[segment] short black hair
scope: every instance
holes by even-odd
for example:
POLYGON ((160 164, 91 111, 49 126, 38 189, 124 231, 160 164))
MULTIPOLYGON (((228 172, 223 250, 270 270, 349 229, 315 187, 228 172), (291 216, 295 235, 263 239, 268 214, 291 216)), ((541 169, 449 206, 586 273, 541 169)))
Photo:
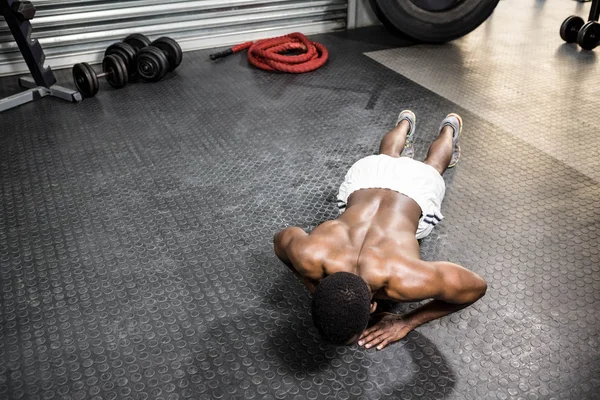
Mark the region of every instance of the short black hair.
POLYGON ((357 275, 345 272, 338 272, 327 277, 319 283, 313 295, 312 306, 312 315, 313 321, 321 336, 326 340, 334 344, 346 344, 355 336, 363 332, 369 320, 371 300, 372 298, 370 290, 366 282, 357 275))

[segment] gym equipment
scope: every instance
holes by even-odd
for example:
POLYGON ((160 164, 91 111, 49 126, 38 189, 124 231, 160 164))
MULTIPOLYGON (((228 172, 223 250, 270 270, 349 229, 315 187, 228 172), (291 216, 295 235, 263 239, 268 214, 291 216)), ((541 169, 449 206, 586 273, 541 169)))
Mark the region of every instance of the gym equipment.
POLYGON ((243 50, 248 49, 248 57, 251 64, 258 68, 268 71, 277 71, 289 73, 304 73, 313 71, 323 66, 328 61, 328 51, 325 46, 319 43, 310 41, 307 37, 300 33, 293 33, 288 35, 269 39, 260 40, 256 42, 247 42, 226 50, 216 53, 210 55, 210 59, 214 60, 225 57, 243 50))
POLYGON ((143 78, 151 82, 157 82, 163 78, 169 70, 170 66, 169 61, 165 53, 158 48, 153 46, 148 46, 143 48, 137 53, 136 60, 136 69, 138 74, 143 78))
POLYGON ((136 56, 136 50, 130 45, 124 42, 118 42, 109 46, 105 52, 104 56, 113 55, 117 55, 121 57, 125 63, 131 76, 136 56))
POLYGON ((560 30, 560 35, 563 40, 568 43, 573 43, 577 42, 577 37, 579 32, 581 28, 584 24, 584 20, 577 16, 569 16, 562 24, 560 30))
POLYGON ((441 43, 453 40, 468 34, 484 22, 492 13, 500 0, 370 0, 371 5, 375 13, 384 25, 393 31, 397 30, 410 37, 419 41, 433 43, 441 43))
POLYGON ((156 82, 160 80, 169 72, 174 70, 181 64, 183 56, 182 49, 176 41, 168 37, 161 37, 150 43, 150 45, 139 50, 136 56, 136 70, 138 75, 151 82, 156 82))
POLYGON ((182 50, 180 46, 174 39, 167 37, 160 37, 151 43, 150 45, 159 49, 164 53, 166 57, 169 62, 169 72, 174 70, 181 64, 183 56, 182 50))
POLYGON ((129 45, 134 49, 136 53, 141 49, 150 45, 151 43, 150 39, 144 35, 139 33, 129 34, 124 40, 123 38, 123 42, 129 45))
POLYGON ((44 67, 45 55, 39 42, 31 37, 32 28, 30 20, 34 18, 36 10, 33 4, 28 1, 0 0, 0 13, 4 18, 15 40, 30 71, 32 78, 20 78, 18 82, 21 87, 30 89, 17 94, 0 100, 0 112, 28 103, 43 97, 50 96, 57 97, 72 102, 78 102, 82 100, 81 95, 76 91, 56 85, 56 79, 50 67, 44 67))
POLYGON ((578 34, 577 38, 577 42, 582 49, 590 51, 597 47, 600 43, 600 24, 594 21, 589 21, 581 28, 578 34))
POLYGON ((35 7, 33 5, 30 1, 14 1, 11 6, 12 11, 15 13, 20 21, 25 21, 33 19, 35 15, 36 11, 35 7))
POLYGON ((395 27, 392 23, 379 8, 377 5, 376 0, 369 0, 369 3, 375 15, 379 20, 388 32, 396 36, 407 36, 395 27))
POLYGON ((592 50, 600 44, 600 24, 597 23, 600 16, 600 0, 592 0, 592 4, 589 12, 588 22, 584 24, 584 20, 577 16, 570 16, 563 21, 560 30, 560 35, 563 40, 568 43, 572 43, 577 42, 582 49, 587 50, 592 50))
POLYGON ((102 66, 103 72, 99 74, 87 63, 78 63, 73 66, 72 73, 75 84, 77 88, 84 97, 93 97, 99 90, 99 78, 104 76, 110 85, 118 89, 122 88, 127 84, 129 75, 127 69, 126 63, 120 56, 114 55, 109 55, 103 58, 102 66))

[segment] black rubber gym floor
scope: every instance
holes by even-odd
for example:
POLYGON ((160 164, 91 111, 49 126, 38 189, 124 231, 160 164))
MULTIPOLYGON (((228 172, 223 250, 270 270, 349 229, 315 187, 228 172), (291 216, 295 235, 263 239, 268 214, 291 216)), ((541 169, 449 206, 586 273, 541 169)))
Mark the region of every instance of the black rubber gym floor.
MULTIPOLYGON (((383 66, 362 53, 408 44, 384 37, 376 28, 314 37, 329 47, 332 59, 322 70, 306 75, 271 74, 250 68, 242 54, 214 63, 207 60, 208 51, 187 54, 180 69, 158 84, 133 84, 118 92, 103 86, 98 96, 76 106, 49 98, 0 114, 0 399, 590 399, 599 398, 600 216, 600 183, 508 132, 511 126, 494 124, 383 66), (471 308, 421 327, 384 351, 327 345, 321 341, 311 323, 309 294, 272 252, 272 234, 290 224, 309 229, 337 214, 334 196, 347 168, 357 159, 375 152, 380 139, 404 107, 415 110, 422 135, 417 144, 417 158, 422 159, 445 113, 460 112, 464 118, 463 156, 457 168, 446 175, 448 189, 443 208, 445 220, 422 244, 422 258, 450 260, 478 272, 490 283, 487 296, 471 308)), ((17 92, 13 77, 0 80, 1 96, 17 92)), ((545 105, 531 100, 532 111, 545 105)), ((393 305, 398 312, 414 306, 393 305)), ((69 72, 58 73, 63 83, 69 72)))

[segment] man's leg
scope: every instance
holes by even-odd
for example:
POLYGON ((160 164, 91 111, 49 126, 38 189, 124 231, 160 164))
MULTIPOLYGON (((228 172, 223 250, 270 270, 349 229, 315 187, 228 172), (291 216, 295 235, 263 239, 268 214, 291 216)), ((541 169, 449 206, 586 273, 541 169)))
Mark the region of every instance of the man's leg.
MULTIPOLYGON (((411 111, 404 111, 400 113, 396 127, 386 134, 382 140, 380 146, 379 153, 382 154, 397 158, 401 156, 401 153, 404 156, 412 157, 414 152, 411 145, 411 147, 407 149, 407 137, 414 137, 416 119, 414 115, 411 111)), ((412 140, 411 142, 408 144, 412 144, 412 140)))
POLYGON ((455 165, 460 155, 460 148, 457 143, 462 127, 462 121, 458 115, 454 114, 450 114, 443 122, 439 136, 432 144, 429 149, 427 157, 423 163, 433 166, 441 175, 450 167, 455 165))

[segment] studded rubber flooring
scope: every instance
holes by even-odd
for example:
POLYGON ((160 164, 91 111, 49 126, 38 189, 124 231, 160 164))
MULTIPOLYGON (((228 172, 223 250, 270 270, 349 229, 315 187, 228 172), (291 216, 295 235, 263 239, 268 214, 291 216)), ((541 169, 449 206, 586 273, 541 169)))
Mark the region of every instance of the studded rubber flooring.
MULTIPOLYGON (((386 37, 377 28, 317 36, 333 55, 326 67, 309 75, 277 75, 254 70, 240 54, 216 63, 207 61, 208 52, 187 53, 181 68, 158 84, 133 84, 118 92, 104 86, 98 96, 75 106, 50 98, 0 114, 0 399, 474 399, 598 399, 600 387, 600 221, 598 163, 576 169, 579 154, 569 153, 576 160, 565 160, 519 136, 508 123, 499 123, 485 114, 485 105, 464 108, 439 94, 433 84, 427 89, 365 55, 409 44, 386 37), (461 163, 445 177, 449 189, 442 209, 446 218, 422 244, 422 258, 450 260, 478 272, 490 283, 487 295, 472 307, 421 327, 384 351, 327 345, 320 340, 310 321, 309 294, 272 252, 272 234, 293 224, 308 229, 336 216, 334 196, 346 169, 356 160, 375 151, 382 136, 404 107, 416 111, 422 136, 417 142, 417 158, 422 159, 442 117, 450 111, 462 113, 466 123, 461 163)), ((548 139, 575 132, 578 138, 593 137, 592 127, 566 112, 560 116, 571 129, 542 119, 527 132, 548 139)), ((482 98, 491 90, 498 105, 504 100, 502 91, 457 73, 454 80, 482 98)), ((554 32, 576 3, 566 1, 563 13, 538 14, 530 20, 554 32)), ((542 97, 523 103, 536 116, 555 106, 549 98, 542 97)), ((577 66, 583 61, 557 49, 548 57, 577 66)), ((525 12, 540 3, 502 1, 500 7, 522 7, 525 12)), ((1 79, 0 96, 18 90, 11 79, 1 79)), ((496 25, 517 24, 501 11, 490 21, 496 25)), ((511 68, 529 68, 530 64, 514 57, 511 68)), ((532 43, 549 47, 546 37, 532 36, 532 43)), ((589 141, 585 150, 598 152, 598 142, 589 141)), ((416 305, 391 305, 398 313, 416 305)), ((585 101, 596 103, 599 98, 589 91, 585 101)), ((435 50, 423 47, 428 58, 435 50)), ((557 82, 539 82, 550 88, 557 82)))

